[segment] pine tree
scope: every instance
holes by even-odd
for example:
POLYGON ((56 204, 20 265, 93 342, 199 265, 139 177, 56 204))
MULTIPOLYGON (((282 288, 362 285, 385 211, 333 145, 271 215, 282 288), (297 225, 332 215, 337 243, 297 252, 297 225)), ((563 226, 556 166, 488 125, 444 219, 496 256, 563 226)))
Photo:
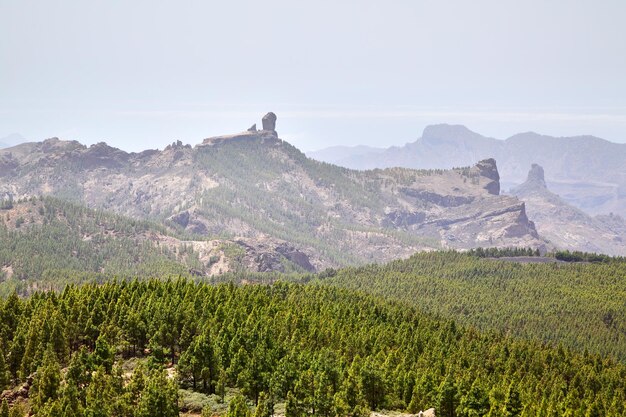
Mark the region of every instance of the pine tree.
POLYGON ((259 396, 259 400, 253 417, 272 417, 273 413, 273 405, 271 399, 264 393, 266 392, 261 392, 259 396))
POLYGON ((114 352, 104 337, 101 336, 96 340, 95 347, 96 345, 93 355, 94 364, 97 366, 103 366, 107 373, 111 372, 114 360, 114 352))
POLYGON ((460 403, 459 402, 460 415, 467 417, 480 417, 486 415, 489 410, 489 399, 486 393, 480 384, 479 379, 475 380, 467 394, 462 397, 460 403))
POLYGON ((301 409, 296 398, 291 391, 289 391, 286 398, 285 409, 285 417, 301 417, 303 414, 301 409))
POLYGON ((7 388, 10 382, 10 374, 8 370, 6 365, 4 353, 0 347, 0 392, 6 388, 7 388))
POLYGON ((520 416, 523 410, 523 406, 521 402, 520 396, 515 382, 513 381, 509 386, 505 399, 504 409, 506 417, 513 417, 520 416))
POLYGON ((326 417, 331 415, 333 404, 333 388, 331 379, 326 371, 317 372, 315 379, 314 398, 314 405, 316 413, 319 416, 326 417))
POLYGON ((229 405, 228 410, 226 417, 251 417, 251 413, 246 402, 246 398, 239 394, 232 399, 229 405))
POLYGON ((33 382, 31 398, 33 402, 33 409, 36 411, 44 408, 47 402, 54 401, 59 397, 61 380, 61 370, 54 351, 52 345, 49 344, 44 354, 42 365, 38 368, 36 376, 33 382))
POLYGON ((438 403, 438 414, 444 417, 455 417, 456 405, 456 400, 457 390, 454 384, 452 376, 449 372, 448 374, 440 386, 439 390, 438 403))
POLYGON ((219 375, 219 377, 217 385, 217 394, 219 397, 221 403, 224 403, 225 397, 227 380, 227 376, 226 371, 222 368, 220 368, 219 375))
POLYGON ((138 407, 138 417, 178 417, 179 413, 178 406, 178 388, 173 381, 169 381, 164 371, 157 370, 152 372, 147 381, 146 386, 141 396, 138 407))

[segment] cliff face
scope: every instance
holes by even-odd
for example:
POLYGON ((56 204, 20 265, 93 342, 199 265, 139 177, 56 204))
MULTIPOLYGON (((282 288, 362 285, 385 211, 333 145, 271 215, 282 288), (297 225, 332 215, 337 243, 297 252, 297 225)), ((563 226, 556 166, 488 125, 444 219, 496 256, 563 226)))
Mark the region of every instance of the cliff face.
POLYGON ((410 255, 416 251, 440 248, 470 248, 480 246, 521 246, 540 247, 545 245, 526 216, 523 203, 510 196, 500 196, 499 174, 494 160, 481 161, 472 168, 422 171, 406 169, 354 171, 308 159, 297 149, 277 137, 274 118, 269 117, 262 130, 251 129, 240 134, 210 138, 194 148, 178 142, 161 151, 151 150, 138 153, 127 153, 103 144, 86 147, 76 142, 67 142, 56 139, 0 150, 0 195, 5 194, 15 199, 35 195, 52 195, 84 203, 90 207, 109 210, 132 217, 160 221, 193 235, 205 237, 220 236, 246 243, 247 247, 263 247, 250 242, 268 242, 274 252, 281 250, 308 269, 376 261, 385 261, 410 255))

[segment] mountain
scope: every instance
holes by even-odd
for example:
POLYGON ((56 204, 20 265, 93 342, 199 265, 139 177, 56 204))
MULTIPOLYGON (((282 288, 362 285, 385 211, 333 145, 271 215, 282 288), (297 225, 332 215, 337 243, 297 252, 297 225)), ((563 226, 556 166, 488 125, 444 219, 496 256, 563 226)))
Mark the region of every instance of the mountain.
POLYGON ((500 195, 499 174, 494 160, 485 160, 471 167, 449 170, 426 170, 396 169, 357 171, 311 160, 296 148, 279 138, 271 124, 263 130, 252 129, 238 134, 210 138, 195 147, 176 142, 162 150, 149 150, 139 153, 128 153, 101 143, 87 147, 75 141, 62 141, 56 138, 0 150, 0 194, 15 200, 31 196, 52 195, 134 218, 169 224, 188 234, 204 239, 222 238, 245 242, 273 242, 278 246, 289 243, 295 248, 292 257, 306 259, 316 271, 335 266, 387 260, 409 256, 416 251, 443 248, 503 247, 514 246, 545 248, 545 243, 538 235, 526 216, 524 204, 514 197, 500 195))
POLYGON ((626 224, 620 216, 614 215, 592 217, 575 207, 567 203, 557 195, 551 192, 546 185, 543 168, 537 164, 533 164, 528 174, 527 180, 521 185, 512 189, 510 193, 526 203, 528 217, 533 220, 540 235, 548 240, 560 249, 601 253, 626 256, 626 224))
POLYGON ((626 213, 626 144, 613 143, 593 136, 551 137, 530 132, 518 134, 504 140, 485 137, 459 125, 442 124, 426 127, 420 139, 400 147, 391 147, 382 152, 378 151, 367 153, 362 151, 350 153, 345 150, 336 157, 324 151, 308 153, 310 157, 355 169, 387 168, 396 166, 419 169, 444 169, 467 165, 474 161, 487 158, 494 158, 498 161, 503 188, 508 188, 521 184, 525 179, 527 169, 533 163, 538 163, 548 171, 547 184, 567 202, 592 214, 626 213))
POLYGON ((25 138, 19 134, 15 133, 14 133, 2 138, 0 138, 0 148, 4 148, 17 145, 21 143, 26 142, 25 138))

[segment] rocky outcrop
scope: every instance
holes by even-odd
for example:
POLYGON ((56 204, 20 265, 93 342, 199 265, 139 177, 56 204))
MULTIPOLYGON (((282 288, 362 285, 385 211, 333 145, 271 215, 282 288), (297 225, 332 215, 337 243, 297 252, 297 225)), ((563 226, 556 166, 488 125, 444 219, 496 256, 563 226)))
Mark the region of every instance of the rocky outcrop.
POLYGON ((274 240, 274 239, 263 238, 258 240, 252 239, 237 239, 236 243, 245 249, 245 253, 240 262, 246 266, 246 269, 258 272, 268 272, 272 271, 283 272, 287 272, 286 268, 288 263, 292 263, 295 267, 305 271, 312 272, 316 270, 306 254, 287 242, 274 240))
POLYGON ((546 188, 544 169, 540 165, 533 163, 527 177, 526 183, 531 184, 545 188, 546 188))
POLYGON ((274 132, 275 132, 275 129, 277 117, 273 112, 270 112, 263 116, 262 121, 263 130, 274 132))
POLYGON ((480 175, 490 180, 483 188, 487 190, 490 194, 495 195, 500 195, 500 178, 495 159, 490 158, 481 161, 476 164, 476 168, 477 168, 480 175))
POLYGON ((396 210, 386 214, 383 220, 382 225, 383 227, 398 228, 403 228, 423 223, 426 219, 426 214, 423 212, 405 212, 396 210))
POLYGON ((420 201, 437 205, 443 207, 458 207, 462 205, 471 203, 474 199, 474 196, 443 195, 433 192, 422 190, 417 190, 409 188, 401 188, 400 191, 407 196, 412 197, 420 201))
POLYGON ((566 250, 603 253, 613 255, 626 255, 626 229, 620 226, 619 217, 604 216, 592 217, 580 210, 570 205, 548 189, 545 182, 544 170, 539 164, 532 164, 526 182, 511 190, 512 194, 525 202, 528 216, 535 224, 538 233, 552 243, 556 248, 566 250))
POLYGON ((189 211, 184 211, 170 217, 169 220, 175 223, 184 228, 188 226, 190 218, 190 214, 189 211))
POLYGON ((281 244, 276 247, 276 251, 282 255, 287 259, 293 263, 297 265, 303 269, 310 272, 315 271, 315 267, 311 264, 309 259, 307 255, 303 252, 299 250, 295 247, 285 242, 286 243, 281 244))

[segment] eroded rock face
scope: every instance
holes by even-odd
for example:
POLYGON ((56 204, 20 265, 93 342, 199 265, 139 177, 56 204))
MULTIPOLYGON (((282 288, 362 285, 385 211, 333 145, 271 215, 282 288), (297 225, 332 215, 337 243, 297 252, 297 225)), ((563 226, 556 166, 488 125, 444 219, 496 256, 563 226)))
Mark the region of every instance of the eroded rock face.
POLYGON ((485 177, 492 180, 492 181, 488 183, 483 187, 491 194, 496 195, 500 195, 500 178, 495 159, 490 158, 481 161, 476 164, 476 168, 477 167, 481 176, 485 177))
POLYGON ((263 130, 275 132, 275 129, 277 117, 273 112, 268 112, 262 119, 263 130))

